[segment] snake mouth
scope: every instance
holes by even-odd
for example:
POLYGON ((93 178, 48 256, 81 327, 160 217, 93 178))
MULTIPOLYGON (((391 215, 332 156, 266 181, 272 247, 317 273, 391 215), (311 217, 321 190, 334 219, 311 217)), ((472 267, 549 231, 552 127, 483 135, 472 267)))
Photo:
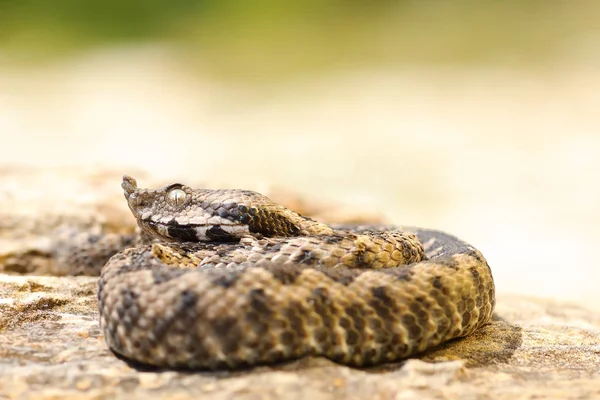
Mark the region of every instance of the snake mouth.
POLYGON ((142 229, 154 236, 172 241, 183 242, 231 242, 238 241, 243 237, 249 234, 249 229, 248 225, 225 225, 203 224, 179 224, 173 221, 166 223, 139 220, 139 224, 142 229))

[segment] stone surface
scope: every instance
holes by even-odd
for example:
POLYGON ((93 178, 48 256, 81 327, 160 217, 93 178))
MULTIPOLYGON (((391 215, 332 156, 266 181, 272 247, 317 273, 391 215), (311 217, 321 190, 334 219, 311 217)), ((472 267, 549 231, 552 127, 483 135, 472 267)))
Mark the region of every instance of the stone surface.
POLYGON ((212 399, 308 399, 401 399, 442 398, 455 399, 478 398, 517 399, 550 398, 598 398, 600 394, 600 317, 580 308, 561 303, 515 296, 498 297, 497 319, 482 331, 467 338, 449 343, 419 359, 362 370, 337 365, 325 359, 306 359, 281 365, 234 372, 205 372, 159 371, 129 364, 113 355, 106 347, 99 329, 95 295, 96 279, 91 277, 49 277, 0 275, 0 398, 22 399, 59 398, 131 398, 161 398, 182 399, 206 396, 212 399))
MULTIPOLYGON (((55 228, 63 224, 110 231, 132 230, 133 226, 118 186, 121 173, 116 171, 97 172, 90 170, 3 170, 0 194, 0 399, 141 398, 282 399, 407 399, 438 398, 455 399, 488 398, 502 399, 565 398, 600 398, 600 316, 579 306, 557 301, 499 294, 494 322, 470 337, 449 343, 417 359, 361 370, 340 366, 324 359, 306 359, 275 366, 232 372, 206 372, 160 371, 129 364, 113 355, 106 347, 99 328, 96 300, 96 278, 39 276, 52 271, 51 240, 55 228)), ((280 195, 285 201, 306 214, 319 214, 341 222, 377 218, 349 213, 333 216, 330 208, 309 204, 292 195, 280 195)), ((145 185, 155 184, 141 173, 145 185)))

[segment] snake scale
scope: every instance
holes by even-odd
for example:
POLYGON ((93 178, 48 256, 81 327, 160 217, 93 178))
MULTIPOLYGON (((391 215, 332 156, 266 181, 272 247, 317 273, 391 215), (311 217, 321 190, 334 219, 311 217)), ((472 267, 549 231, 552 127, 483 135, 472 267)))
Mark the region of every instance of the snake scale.
POLYGON ((480 252, 463 241, 440 231, 384 226, 331 227, 302 216, 252 191, 193 189, 182 184, 173 184, 161 189, 140 189, 133 178, 124 175, 122 185, 128 204, 143 234, 154 239, 152 243, 127 249, 113 256, 102 269, 98 293, 100 322, 107 344, 114 352, 139 363, 167 368, 228 369, 274 363, 309 356, 322 356, 342 364, 359 367, 395 361, 417 354, 448 340, 470 334, 490 320, 495 303, 495 290, 490 268, 480 252))

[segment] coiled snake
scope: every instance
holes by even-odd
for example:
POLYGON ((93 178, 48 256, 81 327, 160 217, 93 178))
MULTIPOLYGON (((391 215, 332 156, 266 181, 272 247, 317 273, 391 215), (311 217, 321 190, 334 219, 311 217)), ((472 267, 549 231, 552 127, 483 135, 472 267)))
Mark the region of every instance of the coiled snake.
POLYGON ((154 238, 154 243, 128 249, 112 257, 102 270, 98 295, 101 326, 107 343, 112 350, 129 359, 146 364, 164 367, 216 369, 275 363, 309 355, 322 356, 346 365, 364 366, 394 361, 419 353, 450 339, 468 335, 489 321, 494 307, 494 285, 490 268, 478 250, 448 234, 425 229, 359 226, 352 229, 336 229, 302 216, 254 192, 242 190, 194 190, 180 183, 156 190, 140 189, 133 178, 124 175, 122 186, 129 206, 143 233, 154 238))

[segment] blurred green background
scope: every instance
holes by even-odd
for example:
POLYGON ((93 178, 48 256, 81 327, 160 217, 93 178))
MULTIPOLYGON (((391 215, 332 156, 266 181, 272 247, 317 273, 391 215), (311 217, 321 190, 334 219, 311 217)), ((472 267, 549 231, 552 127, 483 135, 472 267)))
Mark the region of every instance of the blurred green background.
MULTIPOLYGON (((267 191, 279 187, 321 203, 349 205, 368 215, 384 215, 389 222, 439 228, 465 238, 483 251, 493 268, 499 293, 515 292, 570 300, 600 310, 600 269, 597 264, 600 218, 600 1, 573 0, 513 1, 237 1, 131 1, 0 0, 0 169, 67 167, 133 173, 142 169, 162 184, 175 181, 267 191)), ((30 196, 37 189, 25 183, 7 190, 10 196, 30 196)), ((118 181, 111 196, 121 199, 118 181)))
POLYGON ((87 50, 95 46, 108 46, 116 44, 167 41, 177 49, 176 55, 193 67, 232 79, 266 80, 311 72, 368 65, 485 63, 507 65, 545 64, 575 54, 597 37, 600 12, 600 2, 591 0, 481 1, 389 1, 333 0, 278 1, 270 0, 248 1, 189 0, 159 1, 85 1, 5 0, 0 3, 0 44, 5 61, 36 62, 87 50))

